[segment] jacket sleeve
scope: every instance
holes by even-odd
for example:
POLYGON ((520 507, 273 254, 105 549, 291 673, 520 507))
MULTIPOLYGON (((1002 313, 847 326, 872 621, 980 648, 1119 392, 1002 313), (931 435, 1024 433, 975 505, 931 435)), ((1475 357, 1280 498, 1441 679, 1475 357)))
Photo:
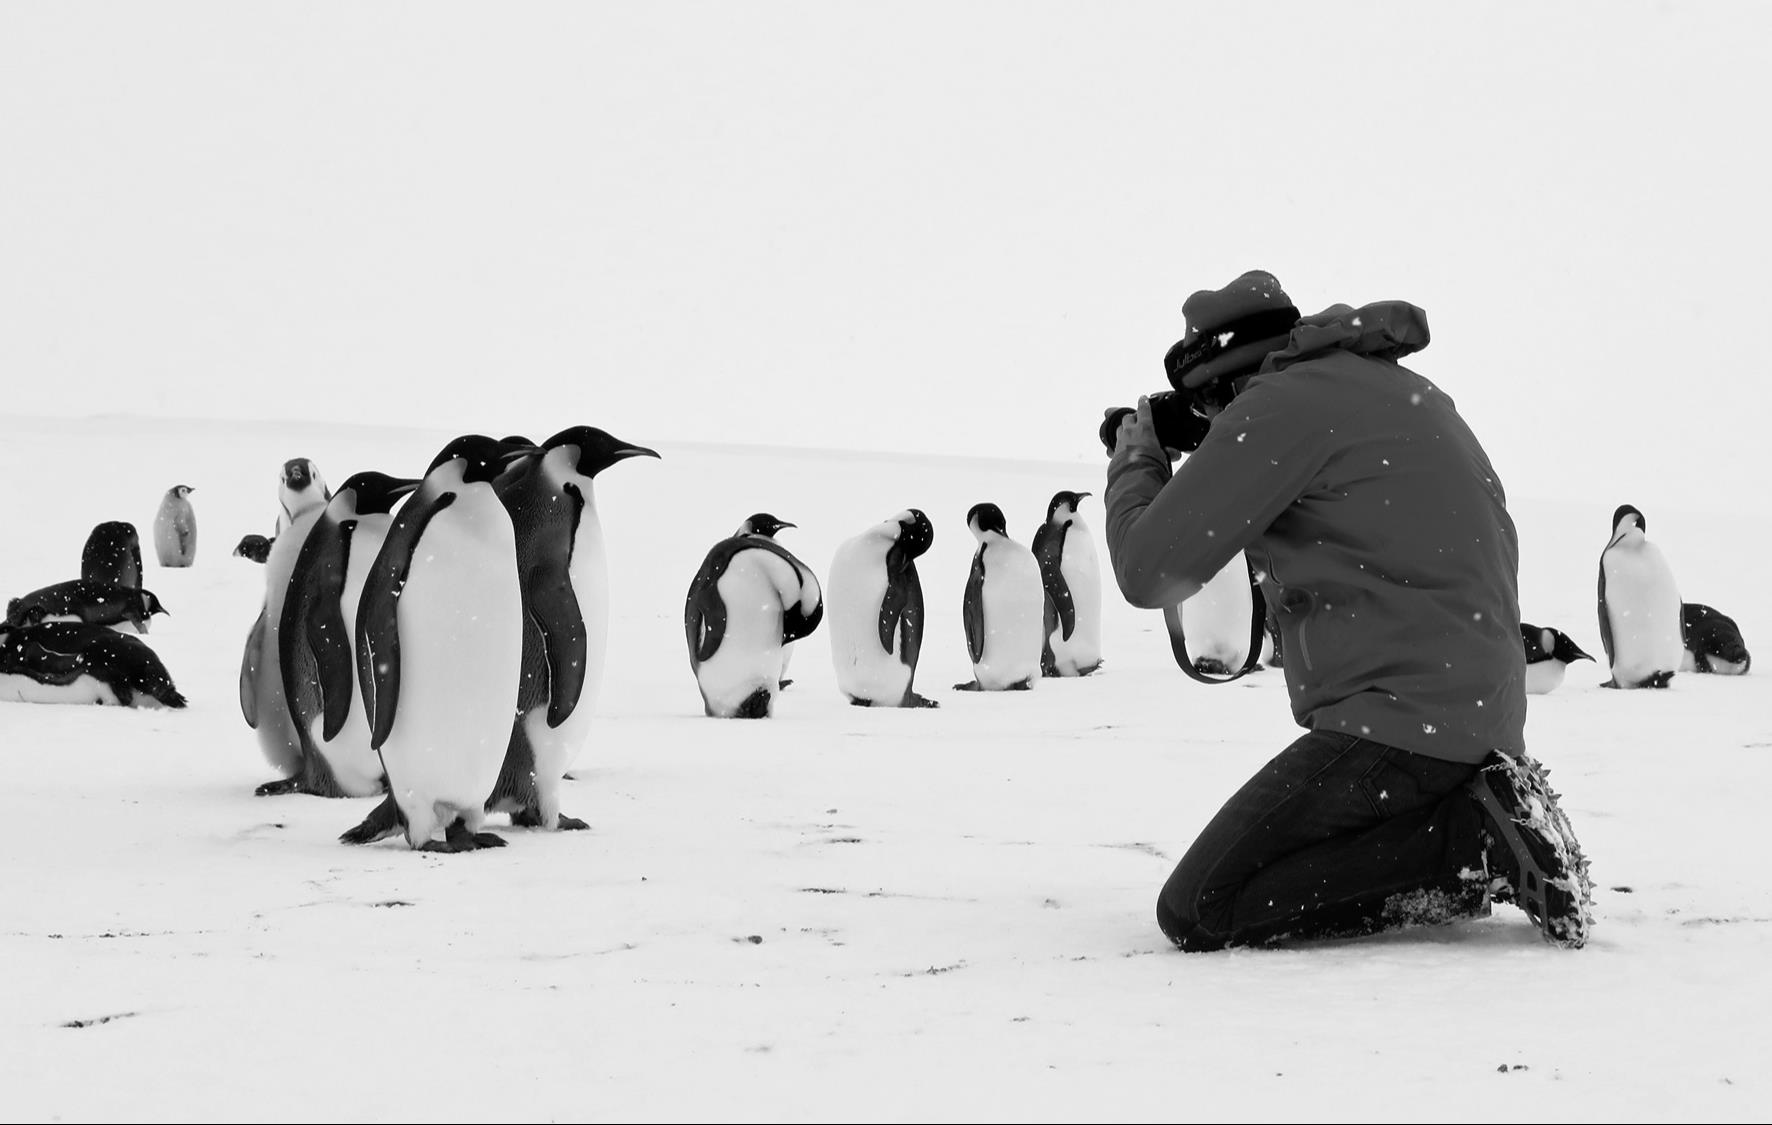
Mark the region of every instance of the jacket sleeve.
POLYGON ((1163 608, 1191 597, 1305 493, 1324 464, 1336 422, 1310 394, 1299 391, 1301 374, 1254 383, 1214 420, 1206 439, 1171 475, 1163 453, 1145 448, 1118 449, 1109 465, 1105 499, 1107 544, 1114 573, 1125 601, 1138 608, 1163 608))

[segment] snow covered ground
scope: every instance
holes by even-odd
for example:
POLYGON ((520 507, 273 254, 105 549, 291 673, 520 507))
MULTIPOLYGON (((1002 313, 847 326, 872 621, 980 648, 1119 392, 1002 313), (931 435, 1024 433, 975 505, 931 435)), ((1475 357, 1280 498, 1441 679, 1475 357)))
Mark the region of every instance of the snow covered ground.
MULTIPOLYGON (((0 1085, 7 1119, 826 1119, 1763 1120, 1772 1111, 1766 966, 1772 955, 1772 894, 1758 838, 1772 771, 1769 679, 1678 676, 1669 692, 1602 692, 1603 669, 1580 663, 1557 693, 1532 699, 1528 731, 1593 861, 1599 926, 1585 951, 1551 949, 1512 907, 1478 923, 1276 950, 1184 955, 1168 947, 1151 918, 1155 892, 1198 828, 1235 786, 1294 735, 1278 671, 1207 689, 1173 669, 1158 618, 1106 599, 1104 669, 1089 680, 1044 681, 1030 694, 960 694, 949 686, 969 675, 959 617, 973 502, 996 501, 1024 543, 1055 489, 1101 490, 1103 465, 674 444, 668 419, 539 416, 486 427, 543 434, 584 421, 664 453, 610 469, 597 486, 615 587, 610 659, 595 729, 565 803, 592 831, 555 834, 502 829, 508 848, 456 857, 413 853, 396 840, 356 850, 334 842, 371 802, 251 795, 272 776, 236 706, 237 662, 262 592, 262 568, 228 554, 242 533, 271 533, 281 461, 308 455, 334 485, 361 468, 416 474, 450 433, 315 424, 0 418, 1 595, 77 576, 80 546, 93 523, 127 518, 147 537, 163 489, 190 483, 201 535, 194 568, 147 567, 147 584, 170 609, 149 638, 192 703, 180 712, 0 703, 0 745, 14 821, 0 877, 0 1085), (780 539, 822 575, 839 541, 909 505, 929 512, 936 542, 920 564, 930 615, 918 688, 942 702, 934 712, 852 709, 836 693, 823 631, 801 643, 774 720, 706 720, 682 649, 681 600, 704 549, 757 509, 799 524, 780 539)), ((1581 501, 1524 491, 1497 456, 1523 535, 1522 612, 1597 653, 1595 565, 1618 494, 1581 501)), ((1736 616, 1752 649, 1772 633, 1756 560, 1772 548, 1765 519, 1640 503, 1688 598, 1736 616)), ((1083 506, 1099 535, 1099 495, 1083 506)))

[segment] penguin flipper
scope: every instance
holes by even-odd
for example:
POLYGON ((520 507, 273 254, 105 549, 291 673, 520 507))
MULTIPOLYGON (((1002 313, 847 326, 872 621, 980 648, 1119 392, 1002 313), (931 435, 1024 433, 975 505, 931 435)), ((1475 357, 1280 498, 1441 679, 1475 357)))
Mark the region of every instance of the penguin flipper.
POLYGON ((812 634, 822 620, 823 612, 822 591, 816 578, 808 567, 784 547, 770 539, 749 544, 754 547, 762 547, 778 555, 792 567, 801 585, 801 600, 784 606, 782 644, 788 644, 812 634), (810 611, 803 607, 808 597, 812 603, 810 611))
POLYGON ((402 830, 405 826, 405 818, 391 793, 356 826, 341 834, 338 841, 352 845, 363 845, 380 840, 402 830))
POLYGON ((455 501, 457 493, 443 492, 409 514, 404 507, 392 526, 366 580, 357 615, 355 642, 358 678, 371 728, 371 748, 379 750, 394 726, 400 683, 400 647, 398 623, 398 600, 408 578, 415 549, 429 521, 455 501))
POLYGON ((705 565, 693 583, 686 599, 685 612, 685 632, 692 663, 697 666, 710 659, 718 650, 723 639, 727 621, 725 606, 716 585, 719 572, 711 572, 705 565))
MULTIPOLYGON (((339 522, 323 517, 312 527, 293 566, 279 634, 279 652, 285 695, 295 711, 294 701, 304 698, 297 681, 303 661, 296 659, 295 645, 305 643, 312 657, 314 682, 318 685, 323 723, 323 737, 328 741, 336 737, 348 718, 353 697, 354 662, 350 629, 343 616, 342 597, 352 535, 357 525, 355 519, 339 522)), ((314 716, 297 714, 298 723, 307 727, 314 716)))
POLYGON ((266 610, 262 609, 250 631, 244 647, 239 680, 239 698, 243 716, 249 728, 256 730, 258 725, 257 704, 255 685, 257 665, 257 656, 262 650, 267 624, 266 610))
MULTIPOLYGON (((1068 641, 1076 627, 1076 615, 1074 597, 1062 574, 1062 562, 1065 539, 1070 525, 1045 524, 1036 533, 1034 547, 1049 603, 1056 616, 1062 638, 1068 641)), ((1052 623, 1048 622, 1046 635, 1050 636, 1052 623)))
POLYGON ((1606 579, 1603 552, 1598 575, 1598 623, 1603 647, 1608 659, 1609 668, 1614 662, 1615 656, 1612 629, 1606 595, 1606 579))
POLYGON ((985 573, 982 546, 974 555, 963 601, 963 622, 971 661, 975 664, 981 659, 984 651, 985 629, 983 602, 983 588, 985 573))
POLYGON ((565 569, 565 559, 559 559, 559 564, 525 590, 532 598, 530 618, 542 635, 547 659, 549 685, 548 727, 557 728, 571 716, 577 706, 585 684, 588 649, 587 631, 577 597, 565 569))

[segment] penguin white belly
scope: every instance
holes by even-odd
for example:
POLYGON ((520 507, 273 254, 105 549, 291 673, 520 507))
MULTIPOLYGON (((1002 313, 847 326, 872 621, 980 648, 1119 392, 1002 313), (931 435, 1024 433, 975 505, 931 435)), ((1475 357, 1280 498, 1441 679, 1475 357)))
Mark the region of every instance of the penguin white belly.
MULTIPOLYGON (((1071 546, 1067 537, 1067 546, 1060 567, 1060 573, 1071 593, 1075 616, 1075 625, 1071 637, 1065 640, 1061 626, 1055 628, 1049 640, 1055 663, 1061 674, 1073 676, 1101 664, 1101 582, 1098 561, 1092 545, 1085 539, 1079 547, 1071 546)), ((1074 526, 1071 535, 1080 534, 1074 526)))
MULTIPOLYGON (((330 743, 323 739, 324 715, 317 715, 310 727, 312 740, 326 761, 341 790, 351 797, 372 796, 382 792, 384 775, 381 759, 371 745, 371 734, 353 663, 350 680, 353 696, 345 723, 330 743)), ((366 579, 385 539, 391 516, 360 517, 352 537, 344 584, 340 593, 340 610, 347 628, 353 636, 357 612, 366 579)))
POLYGON ((1244 554, 1235 555, 1197 594, 1182 603, 1182 627, 1189 654, 1196 662, 1215 660, 1229 671, 1240 668, 1248 656, 1253 590, 1250 584, 1244 554))
MULTIPOLYGON (((52 704, 89 705, 93 704, 115 706, 120 704, 120 700, 110 686, 88 675, 81 675, 67 685, 43 684, 24 674, 0 674, 0 701, 52 704)), ((160 702, 142 692, 137 694, 138 705, 145 707, 161 707, 160 702)))
POLYGON ((393 725, 381 748, 391 790, 413 829, 447 827, 449 809, 462 816, 470 830, 477 828, 501 767, 515 713, 522 658, 522 607, 511 524, 500 513, 486 514, 483 505, 457 503, 469 509, 462 518, 447 510, 433 519, 417 545, 407 581, 398 601, 400 680, 393 725))
POLYGON ((1612 677, 1620 687, 1635 687, 1656 673, 1678 671, 1684 650, 1681 634, 1681 603, 1669 568, 1657 547, 1645 541, 1634 551, 1621 544, 1607 551, 1602 559, 1606 578, 1606 605, 1612 636, 1612 677))
POLYGON ((772 697, 778 691, 781 662, 784 597, 798 598, 799 582, 791 564, 766 550, 746 550, 735 554, 715 586, 726 610, 725 631, 717 651, 697 669, 697 677, 705 702, 714 715, 728 716, 760 688, 772 697))
POLYGON ((279 651, 280 625, 291 573, 303 543, 324 510, 316 507, 302 514, 274 543, 265 565, 264 629, 255 638, 260 642, 256 653, 247 653, 253 664, 253 690, 256 700, 257 723, 255 730, 259 745, 268 762, 285 777, 294 776, 303 767, 300 735, 284 694, 279 651))
POLYGON ((1039 679, 1044 627, 1044 588, 1037 561, 1030 550, 1010 551, 998 547, 986 551, 982 600, 985 638, 981 657, 974 665, 974 676, 984 690, 1002 690, 1026 680, 1031 684, 1039 679))
POLYGON ((834 556, 827 579, 825 626, 829 631, 834 671, 839 691, 849 697, 877 704, 897 705, 903 698, 913 672, 898 655, 899 631, 893 630, 891 652, 881 647, 879 625, 881 608, 886 592, 885 543, 871 551, 866 544, 847 543, 834 556))
POLYGON ((1546 694, 1560 686, 1566 677, 1567 665, 1559 660, 1548 659, 1526 664, 1525 672, 1525 690, 1527 694, 1546 694))

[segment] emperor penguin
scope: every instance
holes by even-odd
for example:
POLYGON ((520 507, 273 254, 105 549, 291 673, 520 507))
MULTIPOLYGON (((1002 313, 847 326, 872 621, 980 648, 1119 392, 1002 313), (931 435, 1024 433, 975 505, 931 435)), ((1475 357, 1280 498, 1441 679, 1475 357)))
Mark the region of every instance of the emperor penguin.
POLYGON ((236 557, 244 558, 254 563, 263 564, 267 562, 272 546, 272 540, 260 534, 246 534, 239 542, 232 553, 236 557))
POLYGON ((514 523, 524 608, 522 675, 516 712, 497 783, 485 806, 487 812, 507 812, 515 826, 549 829, 587 829, 586 821, 561 812, 561 784, 587 739, 606 663, 610 608, 608 552, 595 498, 594 480, 607 468, 634 457, 660 457, 655 450, 624 441, 599 428, 581 425, 562 430, 542 443, 536 456, 523 460, 494 483, 514 523))
POLYGON ((1567 634, 1552 628, 1523 623, 1520 627, 1526 663, 1525 690, 1528 694, 1546 694, 1561 685, 1565 678, 1567 667, 1577 660, 1594 660, 1592 656, 1579 648, 1567 634))
POLYGON ((831 650, 838 688, 853 705, 934 708, 939 704, 915 692, 913 683, 925 626, 924 598, 915 560, 927 551, 933 540, 933 525, 923 511, 908 508, 840 544, 827 573, 827 597, 831 650))
POLYGON ((95 526, 87 538, 82 554, 81 579, 91 581, 104 582, 123 587, 140 587, 143 583, 143 571, 139 537, 135 525, 126 521, 108 521, 95 526))
POLYGON ((296 564, 306 538, 325 512, 326 501, 318 491, 304 490, 299 503, 290 510, 290 523, 272 544, 265 562, 264 591, 260 613, 248 633, 243 649, 239 680, 239 699, 243 718, 256 735, 262 753, 281 779, 257 786, 255 794, 263 796, 299 793, 339 796, 332 778, 325 774, 325 761, 312 746, 305 728, 294 720, 286 695, 280 657, 284 608, 296 564))
POLYGON ((1657 546, 1646 538, 1646 520, 1638 508, 1625 503, 1614 512, 1611 538, 1600 554, 1598 585, 1598 622, 1612 677, 1602 686, 1618 688, 1666 688, 1681 664, 1683 651, 1681 602, 1669 564, 1657 546))
POLYGON ((193 564, 197 541, 197 529, 194 511, 188 497, 193 490, 190 486, 180 484, 174 486, 165 493, 155 520, 154 537, 157 559, 161 566, 175 568, 189 567, 193 564))
POLYGON ((332 495, 314 462, 309 458, 299 457, 286 460, 280 472, 279 499, 280 509, 276 525, 278 536, 292 524, 298 513, 310 509, 316 502, 323 504, 330 500, 332 495))
POLYGON ((1733 619, 1708 606, 1697 603, 1684 603, 1682 607, 1685 651, 1680 670, 1729 675, 1742 675, 1747 673, 1751 665, 1751 659, 1738 626, 1733 619))
MULTIPOLYGON (((1245 553, 1238 553, 1196 593, 1181 604, 1181 620, 1184 639, 1196 670, 1208 674, 1235 674, 1247 660, 1251 634, 1251 620, 1256 598, 1262 596, 1251 582, 1245 553)), ((1262 637, 1263 650, 1271 654, 1271 635, 1264 626, 1262 637)), ((1263 666, 1259 661, 1252 671, 1259 671, 1263 666)))
MULTIPOLYGON (((770 513, 759 512, 745 518, 733 532, 734 537, 747 536, 759 536, 772 541, 779 530, 797 526, 779 520, 770 513)), ((794 640, 784 640, 781 649, 781 664, 778 688, 784 691, 793 681, 786 676, 794 650, 794 640)), ((805 573, 809 578, 812 572, 806 567, 805 573)), ((812 583, 817 584, 816 578, 811 578, 812 583)))
POLYGON ((1028 690, 1041 675, 1046 596, 1039 564, 1031 550, 1007 536, 1005 517, 996 503, 979 503, 968 511, 967 524, 977 543, 963 599, 964 630, 975 679, 954 685, 957 690, 1028 690))
MULTIPOLYGON (((277 659, 285 702, 298 733, 303 763, 288 787, 325 797, 364 797, 385 790, 381 760, 370 744, 367 716, 358 699, 353 627, 367 574, 386 537, 395 505, 418 486, 418 480, 392 477, 378 472, 355 473, 330 497, 306 531, 291 569, 276 633, 277 659)), ((291 518, 305 522, 319 494, 306 493, 291 518)))
POLYGON ((136 586, 123 586, 81 579, 55 584, 12 599, 7 607, 6 622, 15 625, 76 621, 142 634, 148 633, 152 615, 169 613, 154 593, 136 586))
POLYGON ((824 615, 822 589, 809 567, 773 538, 780 529, 796 526, 759 512, 741 523, 737 533, 718 542, 709 550, 690 585, 685 601, 685 634, 689 658, 708 717, 766 718, 772 715, 775 697, 781 689, 785 647, 813 632, 824 615))
POLYGON ((1033 536, 1032 549, 1038 561, 1046 596, 1041 671, 1044 676, 1087 676, 1101 666, 1101 583, 1099 559, 1090 530, 1077 511, 1088 492, 1058 491, 1049 501, 1045 519, 1033 536))
POLYGON ((479 434, 450 441, 434 458, 418 490, 400 508, 365 581, 355 624, 355 656, 374 749, 378 749, 409 848, 453 852, 503 846, 503 838, 479 831, 509 743, 522 672, 524 607, 514 524, 493 483, 515 461, 536 455, 535 447, 514 447, 479 434))
POLYGON ((137 638, 105 627, 78 622, 56 622, 25 626, 0 625, 0 700, 45 703, 114 705, 141 708, 185 708, 186 700, 176 688, 164 664, 151 648, 137 638))

